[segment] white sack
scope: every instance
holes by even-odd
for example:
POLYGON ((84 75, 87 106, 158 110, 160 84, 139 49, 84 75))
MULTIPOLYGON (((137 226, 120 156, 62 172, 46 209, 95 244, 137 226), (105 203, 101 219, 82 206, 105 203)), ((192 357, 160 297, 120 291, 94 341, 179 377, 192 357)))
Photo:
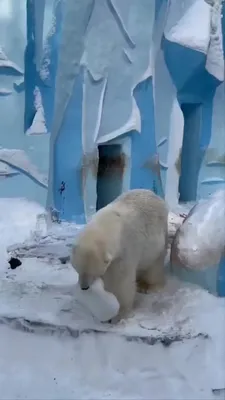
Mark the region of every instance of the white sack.
POLYGON ((118 301, 116 297, 111 293, 104 290, 104 285, 102 279, 97 279, 88 290, 84 291, 81 290, 79 285, 77 283, 76 288, 75 297, 77 301, 81 304, 97 319, 102 322, 106 322, 114 317, 118 314, 120 306, 118 301))
POLYGON ((199 270, 218 265, 225 250, 225 190, 219 190, 208 198, 207 200, 202 200, 193 207, 177 232, 171 247, 171 265, 180 265, 186 268, 199 270))

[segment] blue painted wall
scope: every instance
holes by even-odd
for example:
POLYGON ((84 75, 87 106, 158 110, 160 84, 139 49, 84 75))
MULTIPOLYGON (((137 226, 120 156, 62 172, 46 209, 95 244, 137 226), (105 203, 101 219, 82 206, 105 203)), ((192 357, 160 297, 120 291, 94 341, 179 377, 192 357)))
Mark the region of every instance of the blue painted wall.
MULTIPOLYGON (((45 203, 47 192, 47 188, 42 186, 43 181, 47 181, 49 157, 49 138, 47 135, 29 136, 24 132, 24 111, 26 108, 24 79, 27 75, 23 57, 27 58, 27 51, 25 56, 27 30, 26 17, 26 1, 20 0, 16 1, 10 0, 2 0, 0 8, 0 46, 5 55, 0 55, 1 62, 0 71, 0 145, 2 149, 7 149, 7 154, 1 152, 0 156, 0 160, 7 160, 11 163, 7 167, 4 175, 4 164, 0 164, 0 190, 1 196, 8 197, 25 197, 38 202, 45 203), (24 151, 16 154, 17 159, 12 157, 14 149, 24 151), (20 170, 13 168, 16 164, 20 170), (38 177, 39 181, 30 178, 38 177), (2 94, 4 91, 9 93, 6 95, 2 94)), ((51 8, 51 1, 46 1, 46 10, 49 14, 49 8, 51 8)), ((33 103, 33 99, 31 99, 31 106, 33 103)))
POLYGON ((179 184, 180 202, 196 201, 197 196, 198 182, 198 178, 200 166, 200 159, 201 155, 200 144, 200 140, 202 109, 202 105, 195 103, 182 103, 181 107, 184 117, 184 123, 183 142, 182 147, 181 168, 181 172, 179 184))
MULTIPOLYGON (((225 32, 224 19, 204 1, 200 4, 197 0, 184 0, 181 7, 180 0, 166 1, 108 0, 102 1, 82 0, 1 0, 0 13, 0 34, 1 40, 0 69, 0 194, 5 197, 26 197, 58 210, 61 218, 69 221, 84 222, 89 214, 95 211, 97 201, 105 202, 107 197, 97 198, 100 192, 104 194, 104 178, 101 182, 101 191, 97 189, 99 146, 120 143, 125 162, 121 180, 115 175, 115 192, 111 183, 107 193, 109 201, 121 190, 138 187, 150 188, 168 200, 171 207, 170 198, 178 198, 179 187, 184 200, 193 200, 204 197, 225 185, 225 150, 221 144, 225 138, 225 122, 223 118, 225 102, 224 80, 221 72, 224 68, 224 45, 221 41, 225 32), (201 37, 195 21, 196 12, 203 15, 201 37), (175 196, 169 196, 169 180, 177 174, 177 185, 171 186, 175 196), (215 38, 217 38, 217 58, 210 64, 215 38), (182 25, 188 16, 189 30, 182 31, 182 25), (196 43, 188 36, 190 32, 196 31, 196 43), (176 144, 183 137, 179 149, 176 144), (173 140, 176 151, 173 156, 173 140), (180 159, 176 158, 180 150, 180 159)), ((222 268, 221 276, 223 281, 224 273, 222 268)), ((112 155, 110 149, 105 152, 112 155)))
MULTIPOLYGON (((1 21, 0 28, 2 41, 1 45, 8 59, 15 64, 16 68, 1 67, 1 118, 2 128, 0 132, 1 146, 7 149, 20 149, 24 150, 32 165, 24 174, 9 170, 6 178, 1 180, 2 193, 6 196, 25 196, 45 204, 47 192, 42 183, 29 179, 27 175, 32 176, 32 166, 37 168, 44 179, 48 173, 50 131, 60 129, 60 137, 54 145, 50 147, 50 161, 54 152, 54 173, 50 171, 49 203, 62 208, 62 215, 66 218, 75 218, 83 212, 83 207, 73 200, 75 188, 68 197, 74 175, 77 181, 83 164, 82 145, 88 155, 97 150, 97 145, 112 139, 114 134, 132 134, 132 170, 130 186, 134 188, 138 185, 153 188, 163 195, 162 178, 164 187, 166 176, 164 166, 157 164, 157 148, 155 128, 154 96, 152 84, 152 72, 142 80, 143 75, 148 67, 151 38, 157 40, 157 25, 161 17, 160 13, 166 4, 166 0, 149 5, 147 1, 137 5, 135 1, 121 4, 115 0, 94 4, 93 0, 68 2, 69 11, 65 19, 77 14, 76 28, 65 29, 65 20, 62 21, 62 0, 19 0, 15 3, 11 0, 2 0, 3 5, 0 14, 1 21), (84 100, 81 87, 81 97, 74 96, 75 105, 71 105, 74 79, 69 79, 71 70, 65 57, 75 57, 73 74, 80 74, 74 70, 82 62, 86 73, 76 79, 83 81, 86 94, 84 100), (132 109, 131 94, 134 89, 133 95, 140 114, 141 126, 139 131, 125 126, 132 109), (72 140, 76 141, 76 150, 68 152, 69 145, 62 145, 62 131, 75 130, 72 140), (37 112, 36 90, 39 94, 43 110, 44 129, 38 131, 35 116, 37 112), (77 37, 72 54, 69 43, 63 53, 61 42, 70 35, 77 37), (63 206, 59 189, 61 183, 67 179, 71 175, 71 183, 67 184, 63 206), (73 166, 74 174, 65 173, 62 159, 73 166), (85 124, 86 142, 80 137, 85 124), (56 103, 55 126, 51 124, 56 103), (61 50, 61 63, 58 69, 58 57, 61 50), (6 117, 9 109, 12 110, 10 117, 6 117), (62 78, 65 93, 61 94, 62 88, 62 78), (63 125, 55 129, 56 124, 62 124, 63 119, 63 125), (68 102, 70 111, 65 111, 68 102), (59 156, 65 152, 67 157, 59 156)), ((181 105, 196 104, 202 113, 198 112, 200 136, 198 170, 202 170, 202 162, 209 146, 212 130, 213 101, 216 88, 222 83, 205 69, 206 54, 170 41, 162 32, 161 45, 168 70, 177 91, 177 97, 181 105)), ((205 196, 212 190, 210 182, 207 190, 198 182, 197 197, 205 196)), ((182 159, 182 174, 185 183, 185 161, 182 159)), ((79 192, 81 184, 77 182, 76 187, 79 192)), ((222 19, 222 27, 224 33, 224 19, 222 19)))

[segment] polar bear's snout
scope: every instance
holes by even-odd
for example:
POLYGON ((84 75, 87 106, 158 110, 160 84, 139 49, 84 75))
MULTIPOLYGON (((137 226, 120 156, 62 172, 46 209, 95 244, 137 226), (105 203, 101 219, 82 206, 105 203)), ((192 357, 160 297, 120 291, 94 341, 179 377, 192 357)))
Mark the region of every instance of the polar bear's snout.
POLYGON ((81 289, 84 290, 88 290, 89 288, 89 286, 86 287, 82 286, 81 285, 81 289))
POLYGON ((88 290, 92 284, 93 283, 93 279, 89 279, 91 278, 85 274, 79 274, 79 280, 78 280, 81 290, 88 290))

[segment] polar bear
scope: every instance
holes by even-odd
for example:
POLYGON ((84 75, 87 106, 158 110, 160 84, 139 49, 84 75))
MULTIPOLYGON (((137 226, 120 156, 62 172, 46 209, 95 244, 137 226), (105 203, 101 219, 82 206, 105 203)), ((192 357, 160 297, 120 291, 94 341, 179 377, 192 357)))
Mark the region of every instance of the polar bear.
POLYGON ((164 262, 167 251, 168 221, 168 210, 165 201, 149 190, 141 189, 135 189, 124 193, 108 205, 97 212, 79 234, 77 240, 72 249, 71 260, 72 265, 79 275, 79 284, 82 290, 87 290, 97 278, 102 278, 105 290, 114 294, 120 305, 119 314, 110 322, 115 323, 126 317, 133 306, 136 290, 147 293, 151 290, 162 286, 165 282, 164 262))

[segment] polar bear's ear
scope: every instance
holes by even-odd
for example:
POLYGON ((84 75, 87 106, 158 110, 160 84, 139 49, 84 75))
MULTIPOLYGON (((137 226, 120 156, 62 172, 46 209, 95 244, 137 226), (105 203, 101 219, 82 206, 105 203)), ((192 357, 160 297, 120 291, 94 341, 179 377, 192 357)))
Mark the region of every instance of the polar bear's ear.
POLYGON ((111 262, 113 258, 111 253, 107 252, 106 251, 105 258, 105 264, 108 266, 111 262))

